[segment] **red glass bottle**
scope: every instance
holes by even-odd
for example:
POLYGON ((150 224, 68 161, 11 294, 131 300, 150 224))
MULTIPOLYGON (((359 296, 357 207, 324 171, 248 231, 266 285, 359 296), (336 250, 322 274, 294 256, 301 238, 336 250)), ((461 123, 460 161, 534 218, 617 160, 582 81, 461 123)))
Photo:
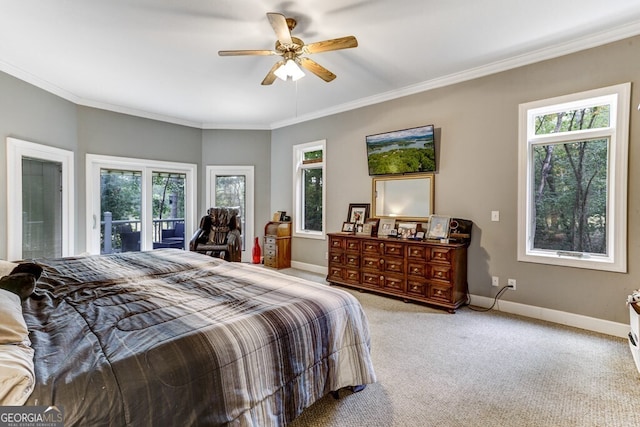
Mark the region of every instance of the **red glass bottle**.
POLYGON ((252 263, 255 264, 260 264, 261 260, 261 251, 259 243, 259 238, 255 236, 254 248, 253 246, 252 255, 252 263))

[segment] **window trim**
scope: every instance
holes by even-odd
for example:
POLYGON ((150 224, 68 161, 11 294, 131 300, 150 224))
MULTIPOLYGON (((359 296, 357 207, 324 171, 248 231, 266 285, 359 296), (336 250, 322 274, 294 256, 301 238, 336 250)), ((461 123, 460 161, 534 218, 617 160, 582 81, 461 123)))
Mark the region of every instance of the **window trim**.
POLYGON ((627 272, 627 197, 629 122, 631 83, 625 83, 568 95, 525 103, 519 105, 518 171, 518 216, 517 257, 518 261, 618 272, 627 272), (577 135, 579 138, 610 137, 607 198, 608 196, 607 229, 608 238, 606 255, 585 254, 581 257, 547 250, 533 249, 533 239, 531 235, 533 227, 533 197, 532 184, 534 177, 532 150, 533 144, 575 140, 577 135), (611 119, 609 128, 602 128, 586 131, 575 131, 568 134, 534 135, 534 117, 547 112, 565 111, 569 108, 584 107, 605 101, 610 103, 611 119))
POLYGON ((294 237, 325 240, 326 238, 326 190, 327 186, 326 163, 326 139, 306 143, 293 145, 293 198, 294 202, 293 229, 292 233, 294 237), (302 169, 317 169, 322 169, 322 231, 306 230, 302 228, 303 209, 302 188, 302 169), (304 164, 304 154, 307 152, 322 150, 322 161, 311 162, 304 164))

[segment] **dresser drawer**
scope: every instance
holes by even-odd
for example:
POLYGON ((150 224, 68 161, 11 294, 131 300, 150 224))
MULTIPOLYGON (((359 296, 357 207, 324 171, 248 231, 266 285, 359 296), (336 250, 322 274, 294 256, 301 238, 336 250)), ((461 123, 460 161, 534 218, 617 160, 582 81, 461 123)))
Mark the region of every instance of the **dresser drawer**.
POLYGON ((329 266, 328 273, 328 280, 331 280, 342 281, 343 277, 343 270, 341 267, 337 266, 329 266))
POLYGON ((364 271, 362 273, 362 284, 369 287, 374 287, 378 288, 382 286, 381 281, 384 278, 378 273, 376 273, 364 271))
POLYGON ((388 242, 384 244, 384 255, 391 256, 403 256, 404 252, 404 246, 402 243, 388 242))
POLYGON ((345 249, 346 251, 355 252, 359 252, 360 250, 360 240, 352 239, 346 239, 345 244, 345 249))
POLYGON ((329 254, 329 260, 330 264, 344 264, 344 253, 342 252, 337 252, 331 251, 329 254))
POLYGON ((407 292, 410 294, 421 297, 425 297, 427 288, 428 287, 426 282, 413 280, 408 280, 407 283, 407 292))
POLYGON ((429 279, 445 283, 450 283, 452 278, 451 277, 451 269, 446 266, 434 265, 430 265, 429 268, 429 276, 428 274, 429 279))
POLYGON ((332 249, 340 249, 344 250, 345 244, 345 238, 342 238, 330 237, 329 246, 332 249))
POLYGON ((452 302, 452 291, 451 287, 434 286, 430 286, 429 291, 428 298, 444 302, 452 302))
POLYGON ((389 272, 404 273, 404 260, 401 258, 387 258, 380 260, 380 264, 383 270, 389 272))
POLYGON ((413 245, 409 244, 407 248, 407 256, 409 260, 427 260, 428 258, 429 248, 423 245, 413 245))
POLYGON ((344 259, 345 257, 345 265, 352 268, 356 268, 360 267, 360 256, 357 254, 346 253, 344 259))
POLYGON ((265 236, 264 240, 264 244, 265 246, 269 245, 273 245, 275 246, 277 239, 276 241, 276 237, 272 236, 265 236))
POLYGON ((379 257, 365 256, 362 259, 362 267, 369 270, 373 270, 377 271, 380 269, 381 261, 382 261, 379 257))
POLYGON ((431 262, 446 264, 451 264, 452 261, 453 251, 447 248, 433 247, 435 248, 431 248, 430 259, 431 262))
POLYGON ((384 280, 383 285, 384 289, 391 291, 398 292, 404 292, 405 288, 405 282, 403 276, 389 275, 384 275, 384 280))
POLYGON ((383 254, 384 244, 383 242, 371 241, 364 241, 362 245, 362 248, 363 254, 372 255, 379 255, 383 254))
POLYGON ((350 283, 357 284, 360 282, 360 273, 358 270, 348 269, 343 270, 345 271, 343 278, 345 281, 350 283))
POLYGON ((407 265, 407 271, 408 275, 413 277, 424 278, 428 277, 427 272, 427 264, 423 262, 422 263, 409 261, 407 265))

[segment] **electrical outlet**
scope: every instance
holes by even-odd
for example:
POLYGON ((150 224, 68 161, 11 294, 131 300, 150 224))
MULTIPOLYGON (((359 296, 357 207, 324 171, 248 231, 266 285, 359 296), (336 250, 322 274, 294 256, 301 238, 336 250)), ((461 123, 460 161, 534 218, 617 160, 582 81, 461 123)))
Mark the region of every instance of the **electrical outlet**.
POLYGON ((491 221, 498 222, 500 220, 500 216, 499 211, 491 211, 491 221))
POLYGON ((508 279, 507 285, 510 290, 516 290, 516 279, 508 279))
POLYGON ((499 286, 499 277, 497 276, 492 276, 492 286, 497 287, 499 286))

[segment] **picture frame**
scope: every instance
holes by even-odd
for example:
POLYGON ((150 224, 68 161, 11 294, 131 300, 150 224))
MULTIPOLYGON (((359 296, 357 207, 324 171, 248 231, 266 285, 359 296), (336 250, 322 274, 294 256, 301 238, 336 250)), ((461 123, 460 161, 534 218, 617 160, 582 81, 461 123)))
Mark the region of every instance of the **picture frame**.
POLYGON ((395 230, 395 224, 396 220, 393 218, 380 218, 380 220, 378 226, 378 236, 387 236, 391 235, 391 230, 395 230))
POLYGON ((343 222, 342 230, 340 231, 348 233, 353 233, 355 229, 355 223, 349 222, 343 222))
POLYGON ((355 235, 368 236, 368 237, 372 236, 373 228, 373 224, 371 223, 366 223, 358 227, 358 228, 355 235))
POLYGON ((348 214, 347 218, 347 222, 358 224, 364 224, 365 220, 369 217, 370 203, 361 203, 359 204, 355 203, 351 203, 349 206, 348 214))
POLYGON ((447 239, 449 234, 449 229, 450 217, 437 215, 432 215, 430 218, 428 231, 427 234, 427 239, 447 239))
POLYGON ((414 237, 416 233, 417 229, 417 224, 412 222, 399 222, 397 228, 399 237, 403 239, 410 239, 414 237))
POLYGON ((414 238, 417 240, 423 240, 425 235, 424 231, 417 231, 414 238))
POLYGON ((283 221, 283 216, 286 215, 286 212, 282 211, 277 211, 273 214, 272 219, 272 221, 283 221))
POLYGON ((365 220, 365 225, 370 224, 371 226, 371 231, 369 235, 372 236, 377 236, 378 234, 378 230, 380 218, 369 218, 365 220))

